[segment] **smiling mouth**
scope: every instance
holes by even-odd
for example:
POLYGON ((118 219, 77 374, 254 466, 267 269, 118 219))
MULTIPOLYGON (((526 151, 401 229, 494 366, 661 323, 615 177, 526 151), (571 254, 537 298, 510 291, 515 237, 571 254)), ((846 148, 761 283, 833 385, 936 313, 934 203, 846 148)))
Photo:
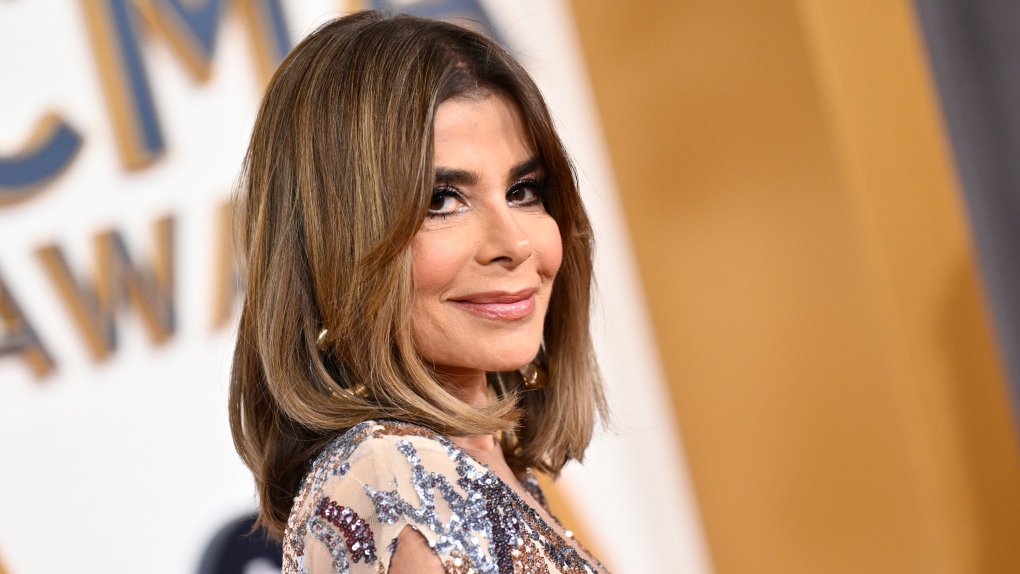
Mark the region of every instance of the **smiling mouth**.
POLYGON ((512 321, 528 317, 535 311, 535 295, 536 289, 532 288, 515 292, 495 291, 473 294, 457 299, 451 299, 449 302, 470 313, 483 318, 506 321, 512 321))

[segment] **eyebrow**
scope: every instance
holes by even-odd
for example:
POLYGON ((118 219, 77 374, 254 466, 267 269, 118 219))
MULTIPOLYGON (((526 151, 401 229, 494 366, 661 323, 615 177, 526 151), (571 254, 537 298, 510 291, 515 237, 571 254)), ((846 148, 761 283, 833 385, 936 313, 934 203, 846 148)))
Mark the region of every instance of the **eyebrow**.
MULTIPOLYGON (((473 185, 477 183, 478 179, 478 175, 472 171, 440 167, 436 169, 435 177, 435 181, 449 184, 460 185, 473 185)), ((509 174, 510 179, 517 179, 537 170, 543 167, 543 162, 538 156, 534 156, 511 167, 509 174)))
POLYGON ((517 164, 511 168, 509 173, 511 179, 518 179, 543 167, 543 162, 538 156, 534 156, 526 160, 517 164))
POLYGON ((476 184, 478 180, 478 176, 475 172, 464 170, 445 168, 436 168, 435 181, 447 184, 460 185, 466 185, 468 186, 476 184))

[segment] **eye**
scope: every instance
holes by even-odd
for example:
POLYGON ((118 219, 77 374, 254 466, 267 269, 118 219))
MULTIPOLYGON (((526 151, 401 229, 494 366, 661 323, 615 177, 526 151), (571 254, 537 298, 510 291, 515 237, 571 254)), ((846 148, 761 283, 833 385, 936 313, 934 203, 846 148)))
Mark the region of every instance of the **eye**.
POLYGON ((506 197, 507 204, 513 206, 529 206, 541 204, 548 188, 547 181, 534 178, 527 178, 512 185, 507 192, 506 197))
POLYGON ((444 187, 433 189, 433 191, 428 210, 428 217, 444 217, 452 215, 458 212, 465 204, 463 197, 459 192, 452 188, 444 187))

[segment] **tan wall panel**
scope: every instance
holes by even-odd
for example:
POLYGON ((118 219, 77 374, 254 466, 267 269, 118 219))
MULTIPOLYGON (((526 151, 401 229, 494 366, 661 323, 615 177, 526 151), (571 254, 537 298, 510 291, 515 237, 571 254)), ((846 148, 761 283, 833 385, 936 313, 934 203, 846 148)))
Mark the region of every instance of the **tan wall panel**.
POLYGON ((827 101, 833 142, 841 159, 844 185, 869 236, 866 253, 882 292, 879 300, 894 357, 895 378, 918 467, 919 484, 939 548, 944 548, 955 571, 1020 572, 1020 548, 1014 542, 1020 527, 1020 464, 1003 373, 994 349, 963 207, 918 30, 909 2, 870 2, 849 3, 809 0, 802 2, 804 21, 818 72, 819 86, 827 101))
MULTIPOLYGON (((675 405, 715 567, 720 572, 970 572, 980 564, 1012 564, 1009 552, 991 552, 984 541, 1015 521, 1012 497, 978 492, 981 488, 1005 489, 1017 465, 1001 383, 948 165, 907 13, 874 9, 868 4, 829 13, 836 21, 855 15, 842 29, 823 28, 794 2, 662 1, 641 4, 574 0, 574 8, 675 405), (831 68, 871 91, 849 118, 840 119, 840 88, 827 79, 823 51, 832 34, 859 42, 836 47, 851 53, 867 41, 902 55, 886 68, 873 71, 864 56, 831 68), (907 109, 926 96, 915 122, 889 127, 897 134, 870 163, 854 169, 847 146, 879 144, 888 134, 849 131, 839 127, 882 112, 880 95, 907 109), (876 229, 904 214, 892 208, 920 203, 928 215, 903 232, 876 229), (929 138, 916 155, 895 155, 895 149, 912 146, 913 138, 929 138), (882 31, 891 41, 867 29, 873 18, 893 18, 882 31), (996 513, 981 498, 1010 503, 996 513), (886 253, 886 241, 896 243, 896 260, 886 253)), ((897 115, 892 108, 872 119, 872 127, 897 115)))

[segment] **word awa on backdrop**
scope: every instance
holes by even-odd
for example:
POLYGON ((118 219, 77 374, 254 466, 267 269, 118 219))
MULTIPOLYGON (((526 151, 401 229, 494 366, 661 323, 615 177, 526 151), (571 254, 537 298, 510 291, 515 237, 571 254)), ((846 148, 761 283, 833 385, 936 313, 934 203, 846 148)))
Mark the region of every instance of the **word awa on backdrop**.
MULTIPOLYGON (((181 0, 81 0, 123 165, 128 171, 147 168, 164 154, 166 147, 140 44, 143 30, 166 39, 173 52, 197 81, 208 80, 218 31, 229 4, 235 4, 245 22, 253 48, 256 67, 265 82, 291 47, 279 0, 208 0, 200 4, 181 0)), ((132 258, 123 235, 116 230, 104 230, 94 235, 94 272, 89 280, 76 278, 62 248, 56 244, 43 245, 34 252, 94 359, 104 359, 117 348, 115 313, 126 304, 133 305, 154 342, 165 342, 175 331, 174 286, 174 215, 168 215, 153 222, 154 249, 148 265, 132 258)), ((35 130, 20 151, 0 158, 0 207, 32 199, 75 161, 85 140, 82 134, 58 113, 50 112, 40 119, 35 130)), ((52 372, 56 363, 31 319, 24 312, 7 280, 0 274, 0 357, 21 357, 39 378, 52 372)), ((229 206, 221 206, 218 221, 220 236, 214 281, 216 288, 213 323, 217 326, 227 323, 236 291, 236 275, 230 258, 227 233, 229 206)))

